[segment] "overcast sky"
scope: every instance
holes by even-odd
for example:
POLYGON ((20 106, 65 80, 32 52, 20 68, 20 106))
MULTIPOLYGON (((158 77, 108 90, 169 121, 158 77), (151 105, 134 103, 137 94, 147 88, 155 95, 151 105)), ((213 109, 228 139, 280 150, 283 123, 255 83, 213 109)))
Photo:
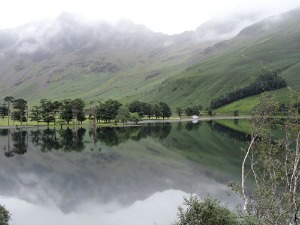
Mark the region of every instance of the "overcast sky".
POLYGON ((19 26, 31 21, 56 17, 63 12, 68 12, 81 14, 90 19, 113 20, 124 18, 132 20, 133 22, 145 25, 154 31, 170 34, 180 33, 187 30, 193 30, 200 25, 211 18, 222 15, 226 16, 234 12, 238 12, 245 13, 251 11, 262 13, 266 15, 277 14, 300 6, 300 0, 0 0, 0 29, 19 26))

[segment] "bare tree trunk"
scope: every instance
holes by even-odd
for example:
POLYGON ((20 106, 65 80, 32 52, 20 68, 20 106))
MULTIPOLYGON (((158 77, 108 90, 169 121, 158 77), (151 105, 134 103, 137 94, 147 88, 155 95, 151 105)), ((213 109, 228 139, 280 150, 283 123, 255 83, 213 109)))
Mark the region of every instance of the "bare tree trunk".
POLYGON ((245 179, 246 181, 245 172, 245 164, 249 155, 256 138, 256 134, 255 136, 252 136, 251 141, 249 145, 245 156, 243 160, 242 167, 242 179, 241 183, 242 189, 242 193, 244 201, 244 205, 243 208, 245 212, 247 209, 248 199, 245 188, 245 179))
POLYGON ((7 112, 8 120, 8 125, 9 127, 9 123, 10 109, 10 105, 8 101, 8 114, 7 112))
POLYGON ((21 127, 22 125, 23 120, 22 116, 22 112, 20 110, 20 117, 21 127))
POLYGON ((26 120, 26 125, 28 125, 28 121, 29 117, 28 118, 29 112, 28 111, 28 107, 26 107, 26 115, 27 113, 26 120))
POLYGON ((300 157, 299 150, 300 132, 298 132, 296 142, 296 146, 295 159, 294 164, 293 171, 291 179, 291 182, 293 182, 293 189, 292 191, 293 195, 293 200, 295 215, 295 221, 297 225, 297 221, 296 220, 298 219, 297 215, 299 210, 299 206, 297 203, 296 197, 297 197, 298 178, 299 174, 299 163, 300 157))

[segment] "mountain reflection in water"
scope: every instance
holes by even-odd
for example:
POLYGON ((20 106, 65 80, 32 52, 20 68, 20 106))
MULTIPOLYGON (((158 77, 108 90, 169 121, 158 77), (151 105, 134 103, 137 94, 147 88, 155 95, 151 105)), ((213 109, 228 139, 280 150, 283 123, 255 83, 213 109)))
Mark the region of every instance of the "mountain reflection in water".
POLYGON ((237 198, 227 198, 226 192, 228 180, 238 179, 240 166, 240 148, 244 142, 212 127, 215 125, 204 122, 194 123, 181 123, 147 124, 142 126, 88 129, 83 127, 62 130, 29 128, 5 130, 0 130, 0 147, 4 150, 0 157, 0 197, 1 203, 6 205, 13 214, 12 224, 17 224, 21 219, 28 218, 21 224, 58 224, 63 220, 67 224, 81 224, 94 219, 96 224, 116 224, 116 218, 124 216, 118 224, 133 224, 136 216, 144 218, 135 224, 166 224, 173 222, 176 216, 177 206, 182 203, 183 193, 197 193, 204 198, 208 193, 231 204, 237 203, 237 198), (37 222, 41 220, 47 210, 50 220, 41 223, 37 222), (33 209, 32 214, 22 217, 22 212, 27 209, 33 209), (41 215, 37 217, 36 211, 41 211, 41 215), (91 215, 88 220, 86 213, 91 215))

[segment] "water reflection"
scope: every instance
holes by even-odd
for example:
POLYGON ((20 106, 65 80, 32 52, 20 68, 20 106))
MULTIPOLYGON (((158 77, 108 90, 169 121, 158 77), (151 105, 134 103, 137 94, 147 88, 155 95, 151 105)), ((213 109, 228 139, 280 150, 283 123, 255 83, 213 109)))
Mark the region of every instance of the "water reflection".
MULTIPOLYGON (((53 129, 26 129, 0 130, 0 144, 5 154, 0 154, 0 196, 7 196, 0 203, 5 204, 12 211, 14 219, 11 224, 32 224, 34 219, 36 224, 59 224, 63 220, 67 224, 86 224, 87 220, 91 224, 135 224, 136 218, 142 217, 138 224, 169 224, 174 221, 178 204, 182 203, 182 196, 186 193, 197 193, 203 197, 208 193, 220 199, 230 203, 225 192, 227 182, 239 176, 240 154, 241 141, 232 137, 204 122, 195 123, 184 123, 147 124, 142 126, 130 127, 89 129, 85 128, 57 130, 53 129), (7 158, 8 154, 15 157, 7 158)), ((232 204, 237 200, 231 199, 232 204)))
MULTIPOLYGON (((235 130, 229 128, 218 123, 214 121, 209 121, 208 123, 210 126, 212 130, 223 133, 229 136, 229 137, 243 141, 248 141, 250 140, 250 136, 242 132, 235 130)), ((239 124, 239 120, 238 119, 234 119, 233 121, 235 125, 237 125, 239 124)))
POLYGON ((193 121, 189 121, 191 122, 187 122, 185 125, 185 129, 188 131, 194 130, 198 130, 198 128, 202 125, 202 121, 197 121, 196 123, 193 121))
MULTIPOLYGON (((43 152, 48 152, 54 150, 61 150, 65 152, 75 151, 80 152, 86 149, 84 142, 84 138, 86 133, 86 129, 82 127, 80 128, 76 128, 70 129, 70 128, 58 130, 49 128, 45 129, 29 130, 24 128, 16 130, 2 129, 0 134, 3 136, 7 136, 7 143, 3 147, 6 156, 11 157, 17 154, 23 154, 27 152, 28 142, 28 137, 32 144, 43 152), (12 142, 13 148, 10 147, 12 142)), ((98 142, 107 146, 116 146, 129 140, 139 141, 143 138, 151 137, 160 139, 161 140, 166 138, 169 134, 171 130, 171 123, 163 123, 161 124, 147 124, 146 126, 124 127, 103 127, 95 129, 89 129, 88 133, 95 146, 98 142)), ((93 146, 90 150, 96 150, 93 146)), ((97 149, 101 151, 101 147, 97 149)))
POLYGON ((7 137, 7 145, 6 145, 3 147, 4 153, 6 157, 12 157, 16 154, 24 154, 27 152, 28 142, 28 136, 27 132, 21 129, 13 132, 12 132, 9 130, 6 131, 8 132, 4 132, 7 137), (12 145, 11 143, 12 141, 12 145))
POLYGON ((138 141, 149 136, 155 138, 163 139, 167 137, 169 134, 171 130, 171 124, 169 123, 153 124, 150 123, 146 125, 145 126, 127 127, 107 127, 97 128, 96 131, 92 130, 90 130, 89 134, 94 137, 93 138, 94 142, 98 141, 107 145, 108 146, 117 146, 121 143, 126 142, 128 139, 138 141))
MULTIPOLYGON (((33 225, 31 224, 44 225, 63 224, 80 225, 84 224, 91 225, 98 225, 100 224, 109 225, 164 225, 173 224, 174 220, 176 217, 177 209, 178 205, 182 204, 184 197, 188 195, 184 192, 176 190, 169 190, 155 193, 144 200, 135 202, 131 205, 124 208, 119 206, 117 202, 111 202, 110 204, 102 205, 95 202, 80 206, 77 213, 65 214, 52 205, 49 207, 38 207, 34 204, 29 203, 25 201, 13 198, 6 202, 6 208, 12 208, 13 219, 11 225, 33 225), (31 221, 28 220, 28 215, 34 215, 35 215, 31 221), (17 212, 18 217, 15 216, 17 212)), ((0 201, 3 202, 5 200, 0 197, 0 201)))

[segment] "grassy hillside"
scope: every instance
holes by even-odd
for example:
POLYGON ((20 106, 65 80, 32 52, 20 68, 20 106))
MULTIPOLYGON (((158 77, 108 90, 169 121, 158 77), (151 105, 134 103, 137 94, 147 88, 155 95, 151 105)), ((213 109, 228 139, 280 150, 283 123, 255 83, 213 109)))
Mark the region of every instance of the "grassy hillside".
MULTIPOLYGON (((99 24, 95 27, 91 27, 72 21, 72 18, 60 18, 54 25, 62 28, 54 34, 40 31, 36 34, 45 34, 40 37, 29 36, 25 39, 18 39, 20 35, 14 35, 19 31, 9 32, 0 32, 0 100, 9 95, 26 98, 31 106, 43 98, 62 100, 60 99, 81 97, 88 103, 93 100, 103 101, 112 98, 126 103, 135 99, 147 102, 165 101, 174 109, 179 106, 198 105, 209 106, 211 100, 248 85, 267 72, 275 72, 287 81, 288 87, 296 91, 300 90, 300 82, 298 74, 300 70, 300 28, 298 24, 300 20, 300 9, 279 16, 267 19, 246 28, 233 38, 208 47, 211 42, 194 42, 192 32, 171 36, 155 33, 141 26, 126 22, 121 23, 114 27, 107 24, 99 24)), ((249 100, 234 103, 228 110, 235 108, 240 104, 244 104, 240 110, 247 112, 258 100, 254 97, 249 100)), ((279 99, 285 101, 289 89, 276 91, 279 99)), ((51 28, 51 24, 45 28, 51 28)), ((223 110, 226 111, 226 105, 223 110)))
POLYGON ((125 21, 115 25, 103 23, 91 25, 82 24, 71 16, 66 15, 49 24, 27 25, 14 30, 0 31, 0 98, 11 95, 17 98, 23 97, 27 99, 31 105, 43 98, 58 99, 81 97, 87 101, 94 100, 105 100, 112 98, 127 101, 137 94, 144 92, 158 84, 181 69, 195 50, 203 48, 208 45, 202 42, 201 46, 196 42, 190 40, 192 34, 186 34, 171 36, 153 32, 142 26, 125 21), (31 31, 36 30, 36 34, 31 31))
MULTIPOLYGON (((249 115, 255 108, 259 103, 260 99, 260 95, 255 95, 257 96, 254 96, 239 100, 232 103, 219 108, 216 111, 217 114, 222 114, 222 115, 226 114, 232 116, 234 111, 239 111, 237 112, 241 115, 249 115)), ((275 100, 279 102, 279 103, 288 104, 292 102, 294 102, 298 99, 299 95, 293 91, 289 89, 290 87, 286 88, 283 88, 279 90, 273 91, 270 92, 274 95, 275 100)), ((299 91, 299 89, 298 85, 296 85, 292 88, 297 88, 299 91)))
MULTIPOLYGON (((214 51, 214 48, 221 48, 220 53, 210 57, 197 64, 192 66, 161 84, 155 89, 151 95, 150 99, 154 100, 159 98, 167 102, 174 106, 185 106, 191 104, 202 104, 207 107, 211 100, 220 96, 225 95, 233 90, 243 87, 253 82, 259 76, 269 71, 275 72, 286 80, 289 87, 296 90, 300 90, 300 82, 298 74, 300 70, 300 27, 297 25, 300 18, 299 9, 283 15, 280 19, 272 18, 261 22, 245 29, 236 37, 228 41, 216 45, 208 50, 214 51)), ((257 102, 257 97, 249 98, 240 111, 247 111, 253 107, 257 102)), ((288 89, 276 91, 279 100, 283 101, 288 98, 288 89)), ((243 101, 239 101, 233 104, 230 109, 237 107, 236 105, 243 104, 243 101)))

